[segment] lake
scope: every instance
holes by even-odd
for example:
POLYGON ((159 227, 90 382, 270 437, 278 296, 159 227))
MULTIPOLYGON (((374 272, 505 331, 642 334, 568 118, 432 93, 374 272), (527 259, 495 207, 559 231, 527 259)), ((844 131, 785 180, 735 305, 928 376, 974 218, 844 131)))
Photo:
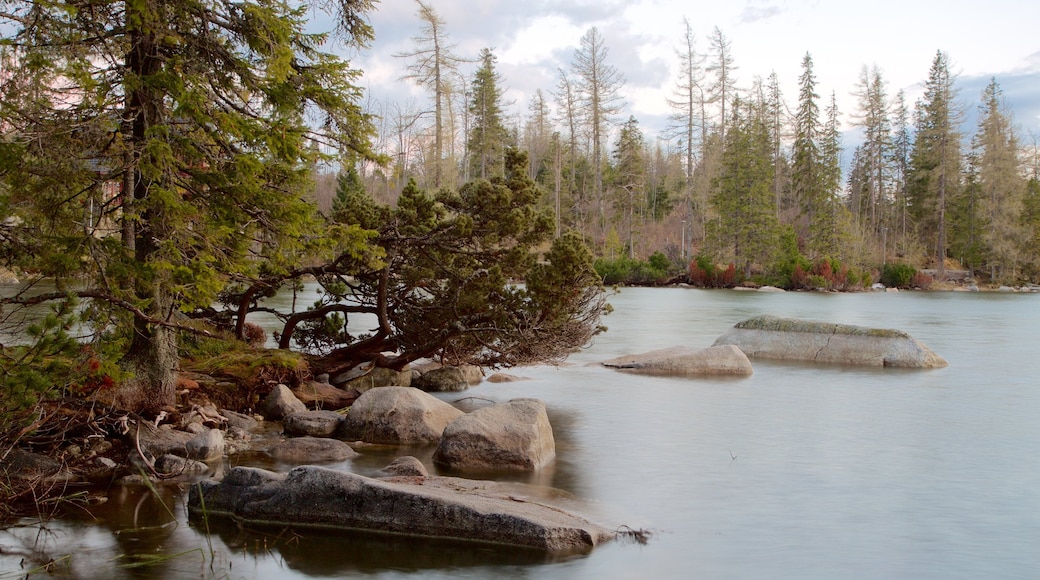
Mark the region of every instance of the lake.
MULTIPOLYGON (((19 554, 37 548, 78 576, 120 578, 512 577, 551 578, 1030 578, 1040 570, 1040 295, 983 293, 772 293, 634 288, 609 297, 615 311, 603 320, 610 330, 559 367, 528 367, 505 371, 528 380, 509 383, 484 383, 464 393, 441 396, 451 402, 468 396, 499 401, 531 396, 546 402, 557 440, 558 460, 529 482, 564 490, 580 509, 606 522, 654 532, 649 543, 611 542, 586 555, 550 560, 493 550, 342 537, 244 534, 230 528, 203 530, 187 522, 179 489, 161 492, 170 511, 148 490, 119 489, 107 505, 90 508, 93 515, 0 531, 0 571, 19 574, 19 554), (926 370, 868 369, 755 361, 755 375, 745 378, 676 379, 623 374, 595 364, 607 358, 677 345, 706 346, 735 323, 760 313, 905 330, 949 361, 949 368, 926 370)), ((365 455, 332 467, 372 475, 397 453, 418 455, 433 473, 428 448, 365 455)), ((259 462, 266 467, 286 470, 289 466, 259 462)))

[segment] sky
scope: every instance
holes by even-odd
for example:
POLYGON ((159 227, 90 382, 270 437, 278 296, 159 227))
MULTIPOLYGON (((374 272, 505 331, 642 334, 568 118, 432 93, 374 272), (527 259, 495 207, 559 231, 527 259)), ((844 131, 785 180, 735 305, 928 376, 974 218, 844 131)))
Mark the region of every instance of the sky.
MULTIPOLYGON (((676 49, 682 40, 685 19, 689 21, 700 52, 708 51, 708 37, 716 26, 730 40, 739 89, 750 86, 754 78, 777 73, 787 106, 796 108, 802 59, 808 51, 812 56, 822 111, 834 91, 847 126, 855 107, 854 91, 863 66, 878 65, 891 96, 904 89, 910 107, 920 94, 937 50, 946 51, 958 80, 959 98, 970 124, 984 87, 993 76, 1001 86, 1023 135, 1040 133, 1040 1, 992 0, 985 2, 958 0, 876 0, 856 3, 834 0, 758 0, 701 2, 669 0, 427 0, 445 24, 456 55, 473 59, 483 47, 493 48, 512 114, 524 113, 536 90, 541 88, 549 100, 558 78, 558 68, 569 69, 583 34, 595 25, 605 40, 607 63, 618 69, 627 81, 621 94, 626 102, 620 121, 634 115, 650 140, 664 127, 669 111, 666 100, 675 86, 678 63, 676 49)), ((401 79, 406 61, 393 55, 411 50, 423 26, 414 0, 381 0, 369 17, 377 36, 371 47, 348 58, 364 72, 362 83, 374 99, 414 100, 421 105, 429 99, 424 91, 401 79)))

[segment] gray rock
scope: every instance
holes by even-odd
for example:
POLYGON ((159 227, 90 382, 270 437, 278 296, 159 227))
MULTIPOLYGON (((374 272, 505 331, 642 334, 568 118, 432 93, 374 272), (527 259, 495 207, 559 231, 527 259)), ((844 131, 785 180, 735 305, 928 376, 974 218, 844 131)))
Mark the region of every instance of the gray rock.
POLYGON ((404 456, 396 459, 386 466, 382 471, 390 476, 403 477, 429 477, 428 471, 420 460, 411 456, 404 456))
POLYGON ((876 329, 857 326, 763 316, 740 322, 714 342, 716 346, 735 345, 751 358, 805 361, 836 364, 917 368, 932 368, 948 366, 945 360, 905 332, 888 329, 876 329))
POLYGON ((684 347, 677 347, 652 351, 646 353, 615 358, 602 362, 604 366, 637 373, 666 376, 732 375, 739 376, 749 376, 754 372, 750 360, 738 347, 730 345, 699 349, 684 347))
POLYGON ((304 411, 287 415, 283 419, 283 425, 284 433, 289 436, 332 437, 337 431, 345 417, 333 411, 304 411))
POLYGON ((780 288, 772 286, 763 286, 757 289, 758 292, 771 293, 782 293, 787 292, 780 288))
POLYGON ((512 375, 504 373, 495 373, 487 378, 487 381, 491 383, 505 383, 522 381, 529 380, 528 378, 512 375))
POLYGON ((4 456, 0 456, 0 482, 9 480, 32 481, 38 480, 44 483, 68 482, 74 479, 73 474, 67 470, 61 462, 43 455, 19 449, 13 448, 4 456))
POLYGON ((476 385, 480 383, 484 380, 484 374, 480 367, 476 365, 466 364, 468 365, 461 365, 457 367, 462 372, 465 379, 470 385, 476 385))
POLYGON ((532 399, 516 399, 506 403, 482 408, 460 417, 447 426, 433 456, 434 463, 449 469, 467 471, 487 471, 496 470, 529 471, 536 470, 550 463, 555 457, 555 442, 544 404, 540 401, 532 399))
POLYGON ((187 503, 192 518, 229 517, 240 525, 327 529, 336 528, 433 539, 529 548, 556 555, 587 553, 598 544, 614 537, 613 533, 581 516, 542 502, 527 501, 510 488, 488 481, 474 481, 452 478, 394 478, 376 479, 314 466, 301 466, 283 475, 252 468, 236 467, 219 483, 205 481, 192 486, 187 503))
POLYGON ((457 367, 444 367, 442 368, 434 369, 422 374, 418 379, 414 381, 413 386, 427 392, 460 392, 470 388, 470 383, 463 371, 457 367))
POLYGON ((255 419, 246 414, 240 413, 226 409, 221 410, 221 415, 227 418, 227 423, 229 428, 237 428, 247 432, 258 428, 260 423, 255 419))
POLYGON ((394 386, 402 386, 406 387, 411 385, 412 374, 411 370, 396 371, 382 367, 373 367, 371 363, 362 363, 347 371, 331 377, 331 384, 345 390, 354 389, 362 393, 377 387, 394 386))
POLYGON ((214 461, 223 457, 225 450, 225 442, 223 433, 217 429, 210 429, 203 433, 196 435, 185 443, 185 457, 199 461, 208 462, 214 461))
POLYGON ((154 457, 160 457, 167 454, 172 454, 184 457, 187 456, 186 443, 196 435, 182 431, 173 429, 171 425, 162 425, 157 428, 150 423, 141 421, 137 426, 131 426, 129 433, 125 436, 132 450, 137 444, 145 454, 154 457))
POLYGON ((201 475, 209 471, 209 466, 203 462, 176 456, 171 454, 160 456, 155 462, 155 469, 160 473, 165 475, 186 476, 201 475))
POLYGON ((358 453, 345 443, 335 439, 310 437, 304 436, 289 439, 278 443, 268 451, 271 456, 278 460, 296 463, 325 462, 342 461, 356 457, 358 453))
POLYGON ((356 390, 344 390, 325 383, 314 381, 308 381, 301 384, 297 389, 293 390, 294 395, 309 408, 324 410, 337 410, 351 406, 361 393, 356 390))
POLYGON ((413 444, 432 443, 438 441, 447 425, 462 415, 462 411, 418 389, 411 387, 383 387, 363 393, 351 408, 337 436, 344 439, 386 444, 413 444))
POLYGON ((260 408, 261 413, 267 420, 280 420, 287 415, 292 413, 306 411, 306 407, 291 391, 287 386, 280 384, 273 388, 269 395, 262 402, 260 408))

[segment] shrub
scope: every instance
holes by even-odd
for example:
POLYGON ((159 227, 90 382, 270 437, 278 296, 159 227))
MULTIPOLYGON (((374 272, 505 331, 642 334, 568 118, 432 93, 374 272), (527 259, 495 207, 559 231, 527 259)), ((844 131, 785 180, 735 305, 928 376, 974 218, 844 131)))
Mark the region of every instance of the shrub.
POLYGON ((690 263, 688 273, 690 284, 707 288, 733 288, 739 281, 734 263, 730 263, 724 270, 717 267, 709 256, 699 255, 690 263))
POLYGON ((928 289, 934 281, 933 277, 922 272, 916 272, 911 281, 911 286, 915 288, 924 289, 928 289))
POLYGON ((909 288, 917 272, 915 268, 906 264, 885 264, 881 272, 880 282, 887 287, 905 288, 909 288))
POLYGON ((594 268, 601 277, 604 285, 656 285, 669 276, 670 263, 663 253, 657 252, 650 257, 648 261, 634 260, 627 257, 620 257, 615 259, 599 258, 594 263, 594 268))

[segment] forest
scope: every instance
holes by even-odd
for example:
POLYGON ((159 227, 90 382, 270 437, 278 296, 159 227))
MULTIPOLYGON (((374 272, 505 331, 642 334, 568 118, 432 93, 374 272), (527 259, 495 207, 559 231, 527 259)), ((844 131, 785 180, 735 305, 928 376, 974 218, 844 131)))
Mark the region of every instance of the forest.
MULTIPOLYGON (((643 283, 669 278, 668 274, 704 271, 693 259, 710 268, 734 265, 736 278, 799 288, 794 270, 844 269, 852 278, 838 287, 863 287, 879 280, 887 264, 927 270, 944 279, 947 269, 968 270, 968 275, 992 284, 1017 284, 1040 275, 1040 150, 1034 135, 1021 135, 997 78, 979 95, 961 95, 947 54, 937 50, 930 69, 921 71, 925 92, 912 104, 902 90, 892 94, 879 66, 863 66, 856 86, 846 88, 855 98, 855 111, 838 111, 836 93, 820 95, 810 53, 803 57, 797 95, 783 95, 775 72, 738 85, 732 45, 721 29, 713 28, 702 49, 688 20, 674 50, 680 66, 668 103, 672 113, 663 136, 644 135, 637 118, 624 115, 624 76, 611 62, 605 39, 595 27, 585 32, 568 68, 559 69, 557 85, 538 91, 529 103, 504 103, 506 80, 498 73, 493 48, 471 56, 454 52, 449 26, 430 4, 419 1, 413 49, 398 54, 403 76, 423 88, 429 102, 370 102, 366 105, 376 119, 375 147, 390 163, 361 162, 352 167, 368 192, 385 203, 392 203, 409 178, 434 190, 501 173, 506 147, 524 149, 530 157, 530 175, 545 191, 541 204, 554 213, 556 233, 569 229, 581 232, 599 258, 598 269, 607 280, 643 283), (970 107, 977 110, 975 127, 965 126, 970 107)), ((322 208, 331 208, 336 192, 335 170, 327 169, 317 178, 317 198, 322 208)))

